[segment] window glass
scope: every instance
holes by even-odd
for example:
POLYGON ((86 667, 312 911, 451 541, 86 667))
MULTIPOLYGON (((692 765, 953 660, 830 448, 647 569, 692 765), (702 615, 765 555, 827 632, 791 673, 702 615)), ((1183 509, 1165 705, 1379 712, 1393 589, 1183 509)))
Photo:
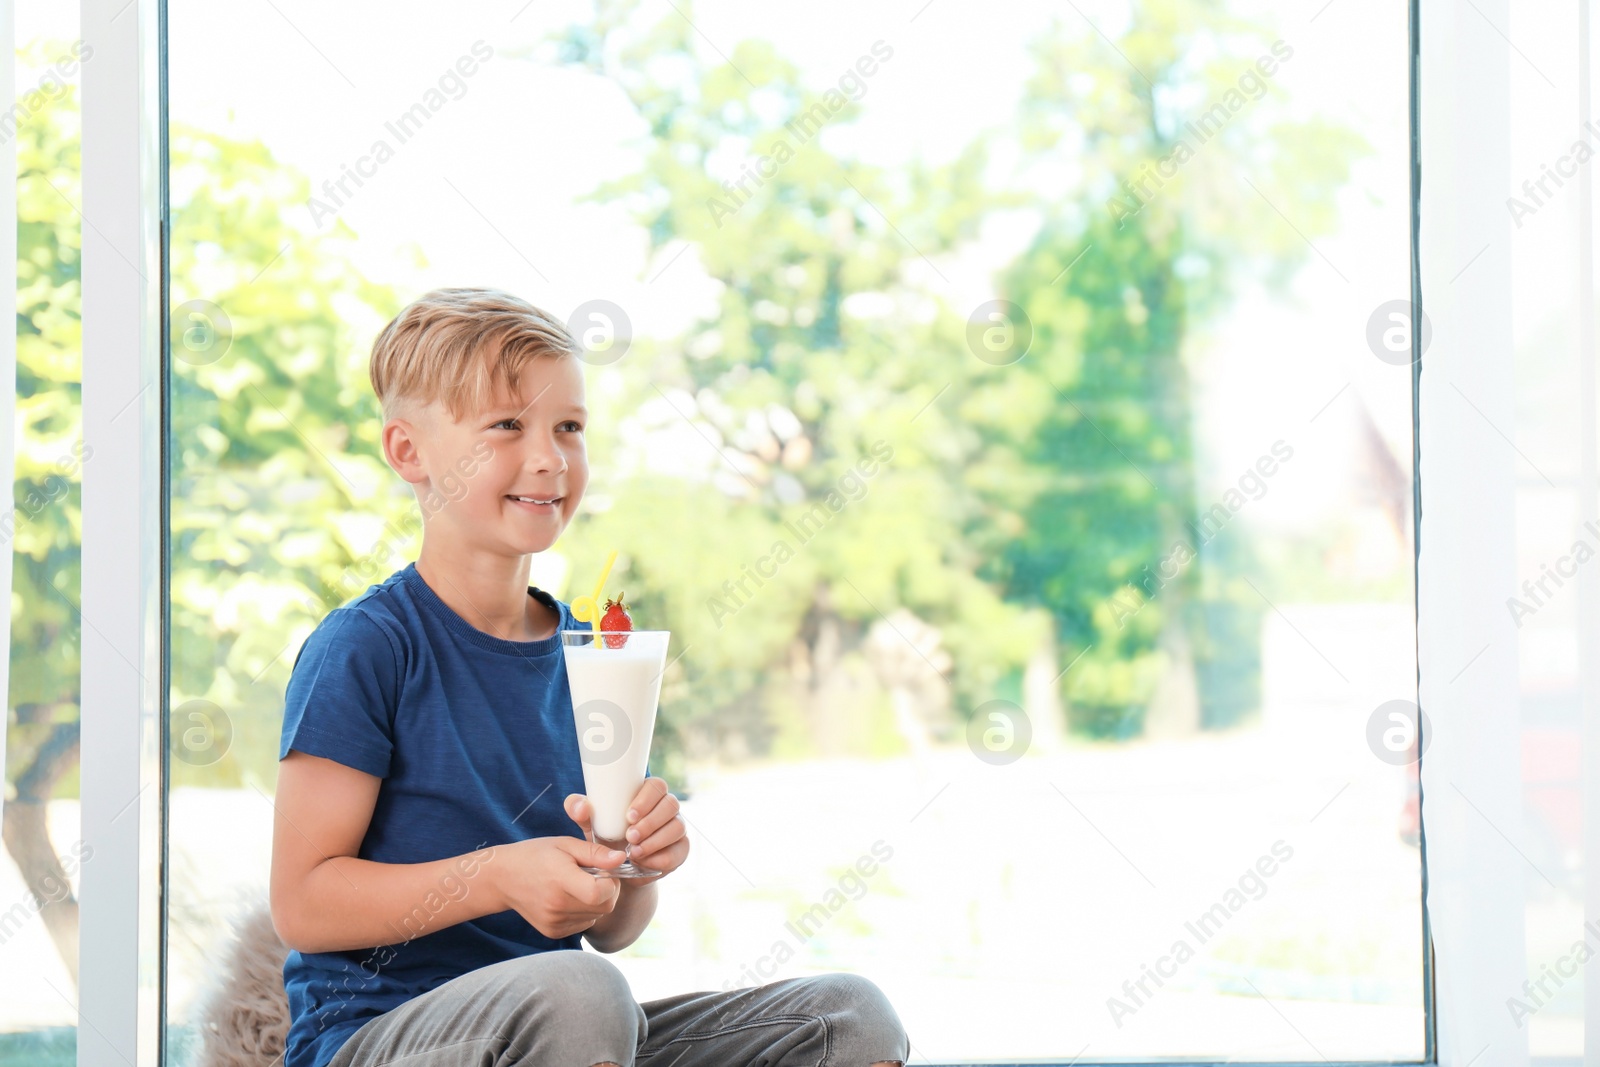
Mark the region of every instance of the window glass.
POLYGON ((592 482, 578 516, 532 577, 566 601, 588 592, 611 550, 638 626, 673 631, 652 764, 683 795, 695 848, 644 936, 617 957, 640 1000, 838 969, 868 974, 897 1004, 920 1062, 1139 1057, 1257 1060, 1420 1060, 1425 1026, 1416 777, 1410 366, 1396 339, 1396 304, 1408 295, 1406 10, 1345 0, 1310 15, 1252 3, 998 4, 559 4, 211 5, 173 0, 170 6, 173 359, 170 1017, 174 1049, 185 1045, 232 923, 265 893, 282 694, 300 644, 325 613, 416 558, 421 523, 414 495, 384 464, 365 360, 378 330, 431 287, 493 284, 553 311, 585 342, 592 482))

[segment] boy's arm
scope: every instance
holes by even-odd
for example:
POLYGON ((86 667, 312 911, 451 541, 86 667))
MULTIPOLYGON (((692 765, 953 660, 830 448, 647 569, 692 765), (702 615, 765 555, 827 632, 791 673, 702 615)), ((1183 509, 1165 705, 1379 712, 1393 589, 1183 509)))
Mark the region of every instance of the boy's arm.
POLYGON ((336 951, 396 944, 472 919, 513 909, 543 935, 556 941, 592 929, 616 907, 620 891, 614 879, 597 878, 583 871, 582 866, 617 866, 625 853, 564 835, 520 840, 453 857, 418 864, 389 864, 357 858, 375 806, 381 779, 337 762, 291 749, 279 765, 270 892, 273 923, 283 943, 302 952, 336 951))
POLYGON ((337 951, 393 944, 508 908, 485 870, 493 851, 415 864, 387 864, 356 858, 378 797, 381 779, 334 761, 293 750, 279 764, 270 884, 271 914, 279 937, 288 947, 304 952, 337 951))

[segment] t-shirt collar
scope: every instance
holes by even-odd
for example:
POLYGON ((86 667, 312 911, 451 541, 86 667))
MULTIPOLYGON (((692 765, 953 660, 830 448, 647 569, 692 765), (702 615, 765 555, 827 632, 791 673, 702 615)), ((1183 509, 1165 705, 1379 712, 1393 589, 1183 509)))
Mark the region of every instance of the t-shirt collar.
POLYGON ((451 633, 470 643, 497 653, 527 657, 551 654, 560 647, 560 631, 566 629, 586 629, 572 618, 565 604, 557 600, 549 593, 535 586, 529 586, 529 595, 556 612, 559 618, 557 633, 547 638, 531 641, 512 641, 480 630, 466 621, 438 596, 417 571, 414 561, 403 570, 402 577, 408 587, 441 621, 451 633))

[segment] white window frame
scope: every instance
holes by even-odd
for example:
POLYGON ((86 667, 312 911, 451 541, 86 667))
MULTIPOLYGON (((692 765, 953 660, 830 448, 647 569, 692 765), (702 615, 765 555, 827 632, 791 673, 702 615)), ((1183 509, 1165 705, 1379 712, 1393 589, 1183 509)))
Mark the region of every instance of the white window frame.
POLYGON ((164 1, 160 0, 80 0, 81 34, 90 51, 82 69, 82 406, 86 459, 82 475, 81 819, 87 857, 80 874, 80 970, 77 1057, 79 1065, 157 1067, 164 1058, 163 857, 165 838, 166 569, 165 564, 165 219, 164 1))

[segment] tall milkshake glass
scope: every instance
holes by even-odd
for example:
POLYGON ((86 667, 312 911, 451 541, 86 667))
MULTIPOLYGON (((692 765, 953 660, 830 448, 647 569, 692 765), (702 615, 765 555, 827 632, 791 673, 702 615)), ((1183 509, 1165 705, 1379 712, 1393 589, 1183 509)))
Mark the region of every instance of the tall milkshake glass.
MULTIPOLYGON (((593 835, 597 842, 624 852, 628 848, 626 811, 644 782, 670 631, 601 632, 597 643, 595 631, 561 631, 564 662, 572 698, 586 794, 591 809, 593 835)), ((597 876, 640 878, 656 876, 662 872, 635 864, 630 858, 617 868, 582 868, 597 876)))

